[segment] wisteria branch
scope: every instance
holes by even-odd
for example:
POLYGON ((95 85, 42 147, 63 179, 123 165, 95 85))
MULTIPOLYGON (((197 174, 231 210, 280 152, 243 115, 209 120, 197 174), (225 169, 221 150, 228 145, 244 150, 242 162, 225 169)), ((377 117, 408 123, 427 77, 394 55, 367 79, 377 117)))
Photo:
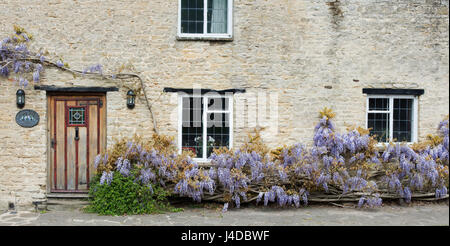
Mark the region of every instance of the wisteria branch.
MULTIPOLYGON (((102 74, 101 65, 97 65, 83 71, 69 68, 66 64, 59 60, 55 62, 47 60, 43 55, 30 52, 25 44, 31 40, 30 35, 22 28, 15 26, 14 28, 16 32, 15 36, 1 40, 0 45, 0 64, 2 65, 0 68, 0 76, 9 77, 10 71, 14 71, 17 74, 25 75, 34 69, 33 74, 33 79, 36 83, 40 80, 40 75, 43 67, 49 67, 54 68, 77 75, 90 76, 105 80, 113 80, 118 79, 122 80, 131 79, 136 79, 138 80, 144 96, 147 109, 148 109, 151 115, 155 132, 159 135, 156 119, 152 109, 152 104, 148 98, 144 81, 141 76, 135 73, 102 74)), ((28 84, 28 80, 21 78, 18 84, 26 86, 28 84)))

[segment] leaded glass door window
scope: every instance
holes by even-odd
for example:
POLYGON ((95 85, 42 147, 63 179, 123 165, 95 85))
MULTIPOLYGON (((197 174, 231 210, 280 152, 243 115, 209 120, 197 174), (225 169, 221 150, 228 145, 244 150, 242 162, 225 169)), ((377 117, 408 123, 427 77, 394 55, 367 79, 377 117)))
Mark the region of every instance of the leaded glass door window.
POLYGON ((82 106, 79 106, 75 107, 69 107, 67 108, 68 114, 68 125, 73 126, 85 126, 86 124, 86 107, 82 106))

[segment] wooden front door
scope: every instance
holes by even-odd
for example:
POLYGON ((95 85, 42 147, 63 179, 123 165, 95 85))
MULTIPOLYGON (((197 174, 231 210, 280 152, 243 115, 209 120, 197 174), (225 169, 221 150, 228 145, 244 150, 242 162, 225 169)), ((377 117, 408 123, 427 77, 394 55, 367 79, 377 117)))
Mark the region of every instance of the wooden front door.
POLYGON ((48 102, 49 115, 48 120, 49 128, 49 180, 50 192, 87 192, 89 188, 89 182, 95 173, 94 164, 94 158, 104 150, 106 145, 106 115, 105 94, 86 94, 84 95, 50 95, 48 102))

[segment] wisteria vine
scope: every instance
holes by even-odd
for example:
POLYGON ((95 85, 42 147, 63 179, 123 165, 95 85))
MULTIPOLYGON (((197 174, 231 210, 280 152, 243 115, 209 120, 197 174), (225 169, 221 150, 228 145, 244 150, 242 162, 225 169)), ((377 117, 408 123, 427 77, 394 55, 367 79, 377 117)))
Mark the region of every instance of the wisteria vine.
POLYGON ((397 143, 390 143, 383 152, 379 153, 378 142, 363 128, 353 128, 342 134, 336 132, 332 120, 334 116, 331 110, 325 108, 321 113, 321 118, 315 129, 313 145, 309 147, 303 144, 282 147, 271 151, 263 144, 259 133, 249 137, 249 141, 239 149, 231 150, 224 148, 215 150, 211 157, 211 164, 209 168, 199 166, 188 153, 178 154, 176 148, 169 138, 163 136, 155 135, 151 145, 145 145, 137 141, 123 142, 115 147, 115 155, 99 155, 96 160, 96 165, 102 173, 101 183, 109 184, 115 171, 125 176, 134 175, 136 181, 149 186, 157 184, 165 187, 174 194, 183 197, 189 197, 198 202, 206 200, 224 202, 223 212, 230 207, 240 207, 242 203, 253 202, 267 206, 272 203, 282 206, 292 206, 299 207, 310 202, 333 202, 352 201, 357 203, 359 207, 374 207, 381 206, 383 199, 404 199, 407 203, 414 199, 440 199, 448 197, 448 118, 440 123, 437 136, 430 136, 430 140, 413 146, 397 143), (154 143, 163 143, 156 147, 154 143))
POLYGON ((86 67, 82 70, 73 69, 61 57, 51 58, 49 53, 41 48, 36 52, 29 50, 28 44, 33 40, 33 35, 29 33, 23 28, 14 24, 14 35, 0 39, 0 77, 9 78, 20 87, 26 87, 31 83, 40 83, 46 68, 54 68, 77 75, 90 76, 98 79, 109 80, 124 80, 137 79, 140 87, 135 90, 144 94, 146 105, 152 117, 155 131, 158 133, 157 123, 152 110, 152 105, 149 101, 145 88, 144 80, 137 73, 124 73, 122 72, 111 74, 104 73, 104 67, 100 64, 95 64, 86 67))

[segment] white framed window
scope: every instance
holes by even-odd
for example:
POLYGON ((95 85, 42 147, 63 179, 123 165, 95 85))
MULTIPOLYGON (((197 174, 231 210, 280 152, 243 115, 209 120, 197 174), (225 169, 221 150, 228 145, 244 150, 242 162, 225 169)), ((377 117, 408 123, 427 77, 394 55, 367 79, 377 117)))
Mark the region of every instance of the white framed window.
POLYGON ((232 12, 233 6, 233 0, 179 0, 178 29, 177 37, 180 39, 232 39, 233 16, 232 12))
POLYGON ((381 143, 394 142, 407 142, 409 143, 416 142, 418 137, 417 129, 418 109, 418 100, 417 96, 401 95, 371 95, 367 97, 366 122, 366 128, 370 128, 370 134, 375 135, 377 140, 381 143))
POLYGON ((183 151, 193 151, 197 161, 207 161, 214 149, 225 147, 231 149, 233 145, 233 99, 232 95, 199 95, 179 94, 179 102, 178 115, 179 119, 178 132, 178 146, 180 153, 183 151))

